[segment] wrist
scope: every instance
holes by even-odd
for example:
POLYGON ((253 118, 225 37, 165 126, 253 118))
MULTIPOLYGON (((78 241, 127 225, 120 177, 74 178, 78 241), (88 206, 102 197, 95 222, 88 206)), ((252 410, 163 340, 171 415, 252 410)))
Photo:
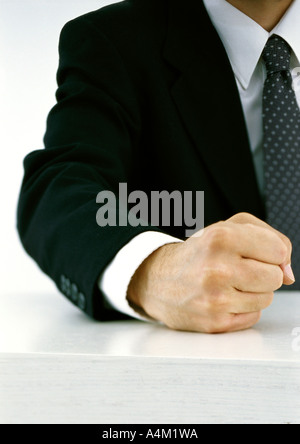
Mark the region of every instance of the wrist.
POLYGON ((158 296, 162 289, 162 281, 164 276, 170 276, 171 270, 170 258, 174 255, 174 251, 183 243, 173 243, 162 246, 149 255, 138 268, 134 274, 129 284, 127 292, 127 301, 134 310, 153 319, 160 320, 158 314, 155 309, 155 296, 158 296))

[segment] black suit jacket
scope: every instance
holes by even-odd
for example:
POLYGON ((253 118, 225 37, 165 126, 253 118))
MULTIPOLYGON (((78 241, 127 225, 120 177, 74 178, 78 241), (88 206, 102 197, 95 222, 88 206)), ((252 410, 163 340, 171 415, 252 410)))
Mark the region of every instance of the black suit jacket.
POLYGON ((97 279, 117 253, 125 244, 139 233, 150 230, 158 230, 183 238, 186 228, 136 227, 99 227, 96 223, 97 202, 95 197, 102 189, 117 192, 119 183, 127 181, 129 190, 142 190, 149 194, 151 190, 205 191, 205 225, 226 219, 238 212, 245 211, 264 219, 264 208, 260 198, 243 113, 235 80, 226 52, 200 0, 128 0, 85 15, 66 24, 60 36, 57 103, 48 116, 45 149, 30 153, 24 161, 25 173, 18 208, 18 230, 25 249, 54 281, 63 293, 89 315, 100 320, 123 318, 107 308, 97 287, 97 279))

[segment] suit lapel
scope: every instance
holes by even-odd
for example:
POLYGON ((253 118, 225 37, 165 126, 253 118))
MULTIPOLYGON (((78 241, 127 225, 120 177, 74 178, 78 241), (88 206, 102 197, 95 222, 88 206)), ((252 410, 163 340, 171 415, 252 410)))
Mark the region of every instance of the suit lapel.
POLYGON ((164 53, 164 57, 169 63, 180 71, 180 75, 172 89, 172 95, 185 126, 192 137, 199 152, 208 169, 224 196, 230 203, 234 211, 248 211, 263 218, 264 208, 259 192, 242 108, 236 83, 232 69, 224 48, 208 16, 201 0, 189 0, 183 4, 180 0, 169 0, 169 18, 168 33, 164 53))

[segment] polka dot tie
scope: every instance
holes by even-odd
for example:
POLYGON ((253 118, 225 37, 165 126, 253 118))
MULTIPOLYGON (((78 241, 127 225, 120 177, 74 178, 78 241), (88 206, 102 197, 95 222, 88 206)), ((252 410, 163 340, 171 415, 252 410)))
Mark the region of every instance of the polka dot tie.
POLYGON ((267 216, 267 222, 272 226, 289 237, 293 245, 292 267, 296 278, 296 284, 284 289, 300 290, 300 111, 292 85, 292 77, 290 71, 291 48, 285 40, 275 34, 269 39, 263 52, 263 57, 267 70, 267 78, 264 86, 263 101, 264 149, 265 191, 267 216))

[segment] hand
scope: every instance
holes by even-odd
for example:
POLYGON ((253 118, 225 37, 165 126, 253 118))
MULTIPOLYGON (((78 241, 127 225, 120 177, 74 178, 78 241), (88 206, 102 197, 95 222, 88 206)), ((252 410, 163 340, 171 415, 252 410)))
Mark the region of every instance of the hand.
POLYGON ((247 213, 241 213, 224 222, 217 223, 206 228, 184 242, 165 245, 150 255, 136 271, 129 286, 127 298, 133 305, 141 308, 151 317, 162 322, 171 329, 189 331, 213 333, 229 332, 250 328, 259 321, 262 311, 272 304, 275 292, 284 284, 291 285, 295 281, 290 264, 292 248, 290 241, 283 235, 262 221, 247 213))

